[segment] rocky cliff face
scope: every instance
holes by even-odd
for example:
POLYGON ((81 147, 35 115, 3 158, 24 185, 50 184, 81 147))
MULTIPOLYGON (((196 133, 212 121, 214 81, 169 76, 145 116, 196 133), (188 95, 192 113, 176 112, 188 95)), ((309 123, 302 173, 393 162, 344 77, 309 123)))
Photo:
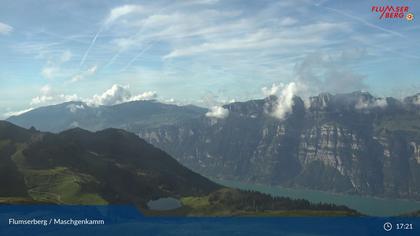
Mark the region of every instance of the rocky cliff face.
POLYGON ((420 108, 417 101, 418 95, 407 98, 402 102, 392 98, 381 99, 364 92, 337 95, 325 94, 310 98, 305 108, 303 100, 295 96, 293 109, 283 121, 270 116, 270 109, 276 97, 246 102, 229 104, 224 107, 230 111, 228 118, 222 119, 202 117, 177 124, 142 130, 137 134, 150 142, 168 152, 189 168, 211 177, 274 185, 293 186, 339 192, 420 199, 420 108))

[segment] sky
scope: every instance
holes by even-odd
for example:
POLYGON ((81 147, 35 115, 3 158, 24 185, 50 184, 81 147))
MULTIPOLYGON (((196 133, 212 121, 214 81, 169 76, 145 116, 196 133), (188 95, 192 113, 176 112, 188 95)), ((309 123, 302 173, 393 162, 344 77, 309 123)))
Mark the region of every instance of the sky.
POLYGON ((280 90, 293 88, 300 96, 311 96, 321 92, 342 93, 359 90, 368 91, 377 96, 393 96, 399 98, 420 92, 420 28, 416 14, 420 9, 420 3, 414 0, 324 1, 295 0, 285 1, 206 0, 138 1, 77 0, 67 1, 38 0, 1 0, 0 8, 0 119, 29 109, 73 100, 84 101, 93 105, 110 105, 132 100, 153 99, 168 103, 193 104, 210 107, 233 101, 240 101, 264 97, 280 90), (380 13, 372 12, 372 7, 377 5, 409 6, 409 12, 414 13, 414 20, 398 19, 379 19, 380 13))

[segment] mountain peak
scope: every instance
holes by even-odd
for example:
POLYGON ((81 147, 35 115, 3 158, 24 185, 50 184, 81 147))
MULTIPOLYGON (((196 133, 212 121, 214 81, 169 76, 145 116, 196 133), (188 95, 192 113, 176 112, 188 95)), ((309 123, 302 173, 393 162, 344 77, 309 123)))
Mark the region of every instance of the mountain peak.
POLYGON ((410 96, 407 97, 403 99, 403 102, 408 105, 416 106, 420 106, 420 93, 417 93, 417 94, 410 96))
POLYGON ((112 127, 115 128, 130 129, 144 127, 150 127, 155 125, 164 123, 169 124, 198 117, 205 114, 207 110, 203 108, 190 106, 179 106, 160 103, 156 101, 136 101, 110 106, 90 106, 83 102, 72 101, 60 104, 38 108, 20 115, 8 118, 7 120, 13 123, 26 128, 33 126, 41 131, 58 132, 72 128, 79 127, 93 131, 100 130, 112 127))
POLYGON ((311 97, 309 99, 310 103, 310 107, 312 108, 325 109, 329 104, 333 96, 329 93, 321 93, 317 96, 311 97))

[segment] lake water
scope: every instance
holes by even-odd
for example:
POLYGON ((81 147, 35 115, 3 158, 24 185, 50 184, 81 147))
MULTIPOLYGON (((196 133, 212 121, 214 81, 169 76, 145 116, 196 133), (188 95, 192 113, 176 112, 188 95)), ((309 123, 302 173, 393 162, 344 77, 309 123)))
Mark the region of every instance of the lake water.
POLYGON ((152 200, 147 203, 149 209, 154 210, 162 211, 169 210, 177 209, 177 208, 181 207, 181 205, 180 201, 174 198, 169 197, 167 198, 160 198, 156 200, 152 200))
POLYGON ((220 180, 216 180, 212 180, 224 186, 247 190, 253 190, 272 195, 273 196, 283 196, 295 199, 305 199, 315 203, 321 202, 326 203, 331 203, 339 205, 345 205, 362 213, 373 216, 391 216, 414 211, 420 210, 420 201, 396 199, 391 199, 352 195, 338 194, 314 190, 287 188, 275 186, 270 186, 255 184, 250 184, 234 181, 220 180))

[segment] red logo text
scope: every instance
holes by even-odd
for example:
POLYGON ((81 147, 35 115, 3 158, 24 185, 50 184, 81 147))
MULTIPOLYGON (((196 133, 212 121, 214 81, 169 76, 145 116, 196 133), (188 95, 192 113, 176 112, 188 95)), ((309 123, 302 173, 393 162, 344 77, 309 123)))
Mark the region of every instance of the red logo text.
POLYGON ((409 6, 392 6, 389 5, 385 6, 372 6, 371 11, 374 12, 379 13, 379 19, 396 18, 400 18, 400 19, 404 18, 406 13, 409 11, 409 6))

